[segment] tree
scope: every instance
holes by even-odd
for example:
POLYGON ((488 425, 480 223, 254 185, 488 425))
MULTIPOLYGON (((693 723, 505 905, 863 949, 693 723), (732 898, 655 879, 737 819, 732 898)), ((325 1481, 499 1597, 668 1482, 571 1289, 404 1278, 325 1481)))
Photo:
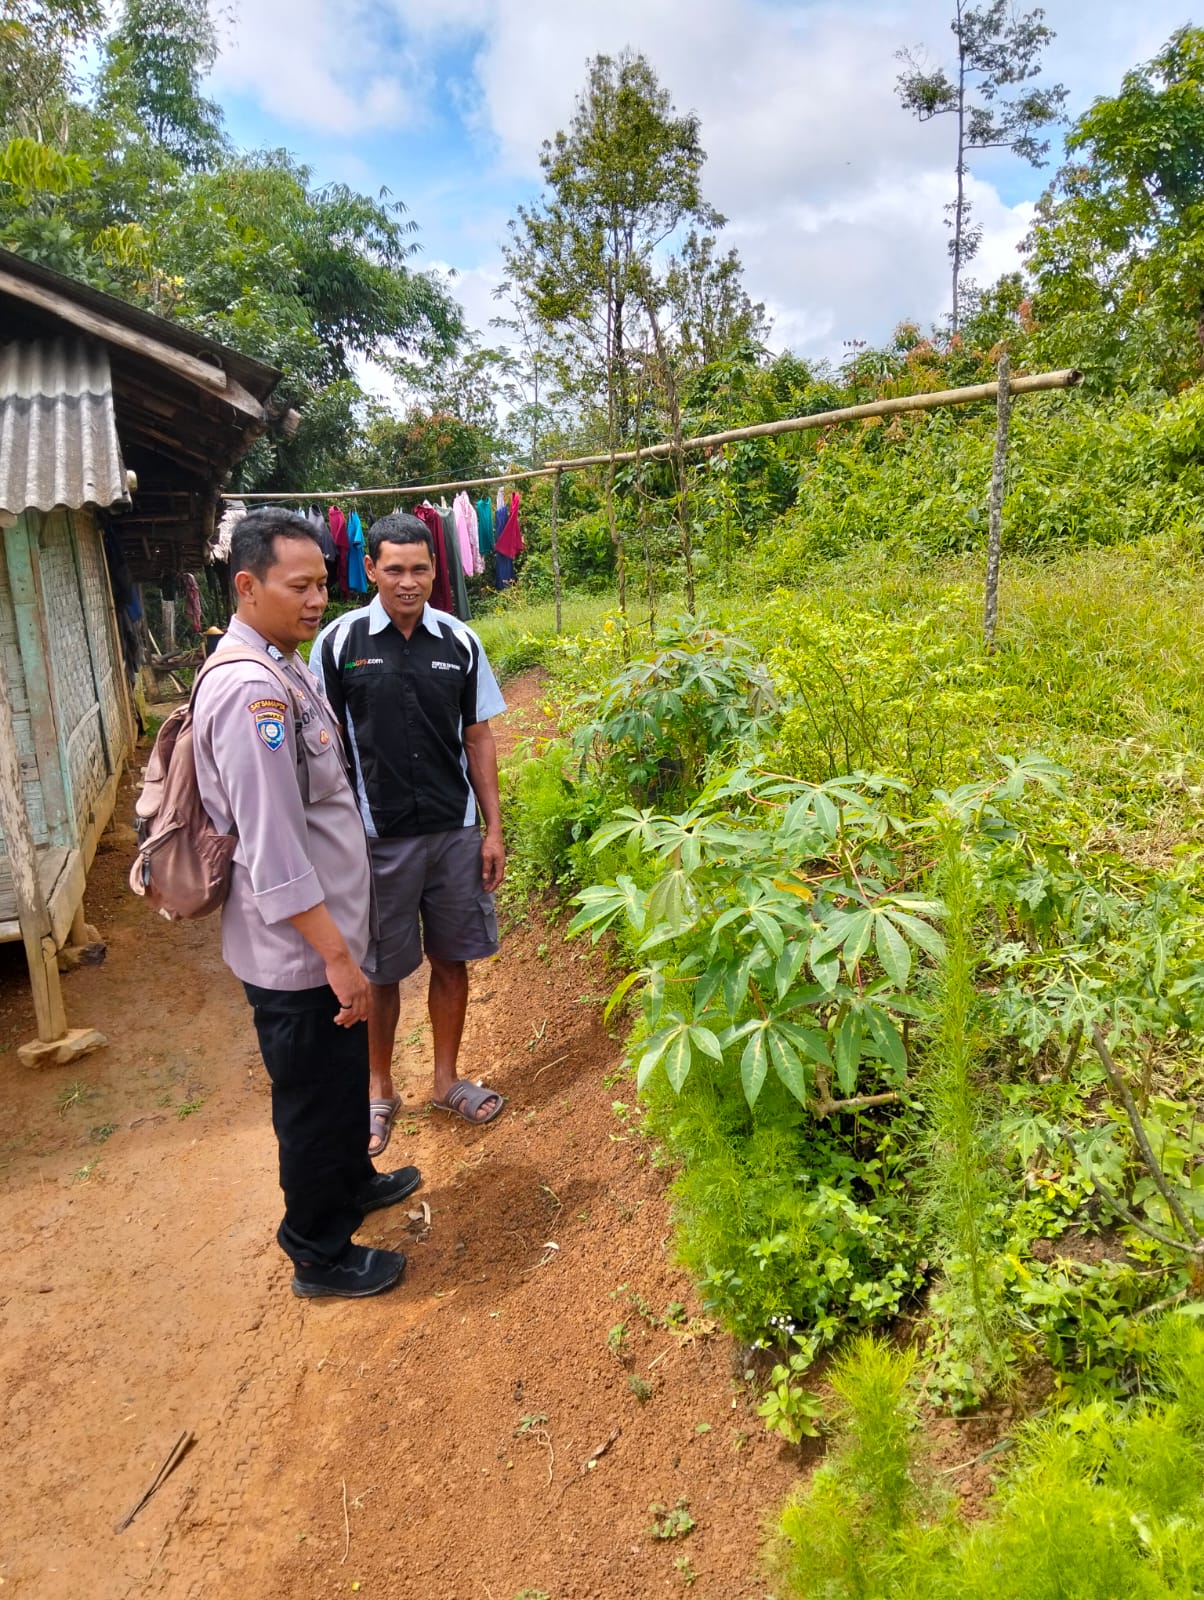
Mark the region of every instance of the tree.
POLYGON ((720 359, 741 344, 763 345, 770 328, 763 304, 753 302, 743 286, 741 261, 734 247, 720 256, 714 234, 700 235, 692 229, 679 254, 670 261, 665 283, 665 304, 675 324, 675 340, 683 367, 692 368, 720 359))
POLYGON ((372 407, 362 443, 357 452, 354 475, 359 482, 371 486, 461 481, 491 475, 496 465, 493 439, 485 429, 451 412, 427 411, 414 406, 403 419, 379 406, 372 407))
POLYGON ((1039 203, 1034 227, 1027 242, 1028 264, 1037 281, 1034 309, 1044 347, 1058 359, 1069 358, 1088 367, 1090 376, 1116 384, 1153 371, 1170 390, 1197 375, 1204 360, 1204 29, 1188 27, 1178 30, 1151 61, 1126 73, 1117 96, 1098 99, 1076 122, 1067 138, 1068 159, 1039 203))
POLYGON ((206 0, 124 0, 118 25, 106 40, 104 65, 100 76, 98 106, 103 114, 124 106, 132 110, 159 146, 186 168, 198 169, 212 163, 226 145, 220 108, 201 93, 201 83, 218 57, 218 33, 206 0))
POLYGON ((62 109, 74 84, 73 57, 102 27, 105 15, 102 0, 5 0, 0 18, 0 131, 42 142, 51 134, 50 121, 62 109))
POLYGON ((570 128, 544 143, 540 159, 547 191, 537 206, 521 209, 505 253, 511 281, 522 286, 543 325, 558 332, 571 355, 563 365, 606 394, 609 439, 621 436, 631 412, 628 353, 632 321, 637 319, 656 251, 685 222, 714 226, 723 221, 703 200, 699 181, 704 160, 696 115, 679 115, 645 56, 625 51, 616 58, 600 55, 590 63, 586 90, 579 96, 570 128))
MULTIPOLYGON (((625 51, 615 59, 601 54, 590 63, 586 89, 578 98, 570 128, 544 143, 540 159, 547 191, 537 206, 521 209, 505 254, 511 281, 523 287, 537 318, 561 340, 561 382, 584 397, 605 394, 607 450, 614 452, 639 408, 631 380, 630 351, 648 346, 647 338, 632 338, 643 312, 646 326, 663 296, 656 273, 656 252, 684 223, 717 227, 725 220, 704 201, 699 180, 705 159, 696 115, 679 115, 645 56, 625 51)), ((621 533, 614 511, 614 466, 608 478, 607 506, 616 553, 620 608, 626 610, 626 567, 621 533)))
POLYGON ((951 27, 955 39, 956 65, 952 78, 942 65, 931 70, 910 50, 897 53, 907 69, 896 80, 901 104, 922 122, 950 114, 956 122, 956 198, 947 208, 952 234, 949 249, 952 271, 952 332, 957 334, 961 318, 961 283, 963 268, 973 259, 981 241, 981 227, 975 224, 965 190, 969 152, 1004 147, 1036 167, 1042 165, 1050 143, 1038 133, 1060 118, 1067 91, 1061 84, 1041 89, 1030 82, 1040 73, 1040 54, 1055 34, 1044 23, 1042 9, 1016 14, 1005 0, 989 0, 978 8, 957 0, 951 27))
POLYGON ((548 329, 536 314, 530 296, 514 280, 506 279, 494 290, 494 297, 508 306, 510 314, 492 318, 490 325, 513 339, 511 358, 500 392, 511 408, 507 430, 516 441, 521 439, 528 464, 534 466, 542 463, 541 444, 549 430, 560 421, 559 403, 564 397, 552 385, 553 341, 548 329))

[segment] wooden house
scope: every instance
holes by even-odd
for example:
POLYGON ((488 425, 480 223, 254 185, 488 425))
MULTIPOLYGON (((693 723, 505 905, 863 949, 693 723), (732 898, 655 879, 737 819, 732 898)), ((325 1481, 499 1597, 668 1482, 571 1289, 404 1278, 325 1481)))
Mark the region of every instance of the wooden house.
POLYGON ((274 412, 269 400, 281 374, 182 327, 0 249, 0 941, 23 939, 28 957, 41 1042, 60 1041, 67 1033, 56 962, 60 945, 83 937, 86 876, 100 835, 113 813, 120 776, 134 741, 130 618, 121 614, 133 598, 132 579, 200 568, 227 473, 268 427, 296 428, 296 414, 274 412))

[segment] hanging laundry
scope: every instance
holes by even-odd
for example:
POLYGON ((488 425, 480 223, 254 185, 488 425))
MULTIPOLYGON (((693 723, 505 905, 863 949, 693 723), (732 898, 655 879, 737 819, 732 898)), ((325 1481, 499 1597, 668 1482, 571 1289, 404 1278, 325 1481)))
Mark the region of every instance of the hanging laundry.
POLYGON ((348 590, 351 596, 360 597, 366 594, 368 589, 368 582, 365 569, 365 542, 362 524, 358 513, 353 510, 348 516, 346 528, 349 545, 347 568, 347 578, 348 590))
POLYGON ((470 615, 463 563, 461 554, 456 514, 453 508, 443 507, 440 511, 443 526, 444 540, 448 558, 448 566, 451 583, 454 615, 461 620, 469 620, 470 615))
POLYGON ((457 536, 463 570, 466 577, 480 575, 484 569, 478 543, 475 511, 471 500, 466 492, 462 491, 457 494, 453 503, 457 536))
POLYGON ((413 512, 430 530, 435 548, 435 577, 431 597, 431 603, 435 609, 451 613, 453 608, 448 559, 444 540, 442 520, 437 510, 427 503, 415 507, 413 512))
POLYGON ((181 576, 181 583, 184 608, 193 632, 199 634, 201 630, 202 618, 202 606, 199 586, 194 575, 186 571, 181 576))
POLYGON ((338 553, 325 518, 319 506, 315 503, 311 503, 307 515, 307 519, 313 527, 325 561, 327 576, 328 595, 332 595, 336 592, 338 577, 338 553))
POLYGON ((496 518, 494 547, 496 551, 497 543, 502 537, 509 513, 508 505, 504 504, 498 509, 496 518))
POLYGON ((340 595, 348 594, 348 566, 349 546, 346 519, 339 507, 331 506, 329 513, 329 528, 338 556, 338 584, 340 595))
POLYGON ((516 490, 510 500, 504 530, 500 528, 495 547, 498 553, 514 558, 525 550, 525 546, 519 516, 521 501, 520 495, 516 490))
POLYGON ((517 491, 512 496, 506 511, 504 527, 500 525, 495 547, 495 558, 497 573, 497 586, 500 591, 514 581, 514 562, 516 557, 524 551, 525 547, 519 516, 521 497, 517 491))
POLYGON ((494 515, 492 499, 487 495, 477 501, 476 509, 478 532, 478 544, 482 557, 492 554, 494 547, 494 515))
POLYGON ((233 532, 239 523, 247 514, 246 502, 237 498, 227 498, 212 543, 206 546, 204 554, 206 586, 217 608, 219 623, 223 623, 231 608, 229 577, 229 564, 233 532))

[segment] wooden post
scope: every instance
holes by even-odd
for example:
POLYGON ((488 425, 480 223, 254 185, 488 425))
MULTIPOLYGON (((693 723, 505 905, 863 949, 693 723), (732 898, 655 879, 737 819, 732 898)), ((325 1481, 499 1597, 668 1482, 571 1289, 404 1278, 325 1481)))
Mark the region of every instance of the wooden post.
POLYGON ((676 425, 677 434, 675 460, 678 488, 678 509, 685 577, 687 610, 694 616, 696 602, 694 576, 692 542, 689 520, 689 507, 687 485, 687 472, 680 434, 680 419, 676 425))
POLYGON ((994 652, 998 605, 998 587, 1001 556, 1002 516, 1010 410, 1010 363, 1006 347, 1000 354, 998 365, 997 426, 990 494, 987 563, 985 586, 984 641, 988 655, 994 652))
POLYGON ((39 1040, 47 1043, 62 1039, 68 1030, 60 986, 56 946, 50 930, 50 917, 39 879, 36 849, 26 808, 6 668, 0 651, 0 815, 32 988, 39 1040))
POLYGON ((558 469, 554 475, 553 484, 551 518, 551 548, 554 584, 555 608, 555 630, 558 635, 562 632, 562 589, 558 534, 558 512, 562 473, 558 469))

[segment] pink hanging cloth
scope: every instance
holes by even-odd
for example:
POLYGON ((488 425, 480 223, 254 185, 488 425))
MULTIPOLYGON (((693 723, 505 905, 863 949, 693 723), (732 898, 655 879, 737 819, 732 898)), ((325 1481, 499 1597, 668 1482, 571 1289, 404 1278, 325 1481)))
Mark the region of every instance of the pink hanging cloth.
POLYGON ((461 558, 461 564, 465 575, 481 575, 485 568, 479 548, 476 513, 474 505, 466 492, 462 491, 457 494, 453 503, 457 535, 457 543, 461 558))

